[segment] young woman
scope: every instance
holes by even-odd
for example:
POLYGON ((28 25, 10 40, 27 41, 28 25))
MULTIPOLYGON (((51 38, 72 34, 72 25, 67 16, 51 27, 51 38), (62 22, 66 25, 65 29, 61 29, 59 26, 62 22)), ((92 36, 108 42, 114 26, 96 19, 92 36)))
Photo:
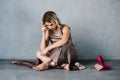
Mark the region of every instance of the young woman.
POLYGON ((31 63, 26 61, 13 61, 12 63, 20 65, 26 65, 33 68, 34 70, 39 71, 49 69, 51 67, 56 67, 60 66, 59 67, 69 71, 69 70, 76 69, 85 69, 85 67, 81 64, 75 61, 77 61, 77 51, 74 45, 73 44, 71 36, 71 32, 70 27, 61 23, 55 12, 51 11, 47 11, 43 16, 42 21, 42 28, 41 26, 42 34, 42 40, 40 46, 40 50, 37 52, 36 57, 37 55, 37 59, 36 61, 32 63, 31 61, 31 63), (48 43, 51 42, 51 44, 48 43), (41 60, 41 64, 40 62, 41 60))

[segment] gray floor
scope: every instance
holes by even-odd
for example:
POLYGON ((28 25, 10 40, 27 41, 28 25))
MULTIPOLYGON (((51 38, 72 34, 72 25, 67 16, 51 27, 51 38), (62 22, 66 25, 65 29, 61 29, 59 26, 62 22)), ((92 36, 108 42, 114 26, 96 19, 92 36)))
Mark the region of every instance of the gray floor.
POLYGON ((86 61, 82 61, 82 62, 87 68, 87 69, 80 71, 66 71, 59 69, 52 69, 44 71, 39 72, 35 71, 32 69, 20 66, 10 64, 10 60, 0 60, 0 80, 120 80, 120 62, 119 60, 115 61, 107 61, 107 62, 111 67, 112 65, 112 70, 105 71, 107 70, 98 71, 94 69, 92 69, 92 68, 95 63, 95 61, 90 61, 92 60, 86 61))

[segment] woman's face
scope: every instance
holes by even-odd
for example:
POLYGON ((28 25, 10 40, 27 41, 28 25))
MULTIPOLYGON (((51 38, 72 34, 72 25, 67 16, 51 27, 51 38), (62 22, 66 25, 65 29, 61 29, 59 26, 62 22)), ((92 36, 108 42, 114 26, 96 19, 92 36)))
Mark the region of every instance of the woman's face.
POLYGON ((57 29, 56 25, 54 21, 50 21, 52 22, 45 22, 45 24, 48 29, 55 30, 57 29))

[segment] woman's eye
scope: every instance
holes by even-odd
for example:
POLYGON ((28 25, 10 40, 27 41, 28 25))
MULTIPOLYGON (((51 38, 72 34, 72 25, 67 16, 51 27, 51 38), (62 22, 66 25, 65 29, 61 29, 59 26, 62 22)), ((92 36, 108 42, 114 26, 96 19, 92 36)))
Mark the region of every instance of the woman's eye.
POLYGON ((47 27, 47 25, 44 26, 47 27))
POLYGON ((49 25, 52 26, 53 26, 53 24, 49 25))

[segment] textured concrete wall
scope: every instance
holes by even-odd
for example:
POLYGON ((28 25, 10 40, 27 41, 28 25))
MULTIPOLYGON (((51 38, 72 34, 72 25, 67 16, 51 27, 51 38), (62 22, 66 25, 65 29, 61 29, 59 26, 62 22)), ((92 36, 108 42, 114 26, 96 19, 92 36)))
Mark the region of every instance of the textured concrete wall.
POLYGON ((43 15, 45 11, 51 10, 55 11, 58 15, 61 21, 66 24, 70 26, 72 31, 72 35, 73 41, 75 45, 78 50, 79 55, 79 59, 96 59, 97 54, 101 54, 105 59, 120 59, 120 7, 120 0, 0 0, 0 59, 10 59, 14 58, 23 59, 35 59, 36 52, 39 48, 39 44, 41 40, 41 27, 40 29, 42 15, 43 15))

